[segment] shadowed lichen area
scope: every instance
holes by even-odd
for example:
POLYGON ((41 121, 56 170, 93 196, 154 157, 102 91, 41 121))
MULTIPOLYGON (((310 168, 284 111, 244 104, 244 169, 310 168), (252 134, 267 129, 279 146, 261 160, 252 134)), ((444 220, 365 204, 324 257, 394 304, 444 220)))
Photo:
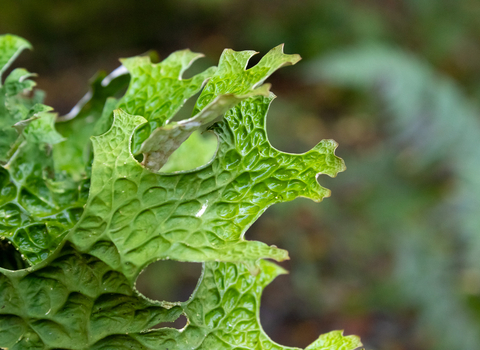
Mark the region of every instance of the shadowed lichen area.
MULTIPOLYGON (((224 50, 219 65, 189 79, 182 80, 182 74, 199 55, 186 50, 175 53, 156 65, 142 56, 121 61, 132 76, 126 94, 121 98, 116 95, 126 85, 120 76, 107 76, 97 79, 90 100, 59 126, 60 134, 55 130, 54 115, 41 102, 41 94, 27 94, 35 84, 27 79, 31 74, 23 70, 13 70, 0 87, 0 131, 9 137, 1 139, 0 199, 0 238, 15 248, 24 260, 22 264, 3 264, 16 259, 0 259, 0 347, 10 349, 287 349, 271 341, 261 328, 259 321, 260 300, 263 288, 285 270, 264 258, 280 261, 288 258, 287 251, 243 238, 246 230, 270 205, 303 197, 319 202, 330 193, 316 182, 318 173, 334 176, 344 169, 343 161, 334 154, 336 143, 326 139, 305 154, 287 154, 274 149, 267 140, 265 118, 274 96, 264 82, 277 68, 299 61, 298 55, 284 55, 282 46, 272 49, 253 69, 244 69, 253 52, 224 50), (141 271, 151 263, 161 259, 204 262, 203 272, 196 289, 187 302, 158 302, 147 299, 135 290, 135 281, 141 271), (212 130, 218 138, 217 152, 209 163, 197 169, 169 174, 157 172, 194 130, 212 130), (203 88, 190 120, 168 123, 186 100, 203 88), (182 313, 189 320, 182 330, 168 328, 153 329, 158 323, 175 321, 182 313), (63 159, 69 150, 82 157, 86 169, 81 173, 74 157, 63 159)), ((322 335, 307 350, 352 350, 362 346, 358 338, 336 331, 322 335)), ((14 35, 0 36, 0 73, 29 44, 14 35)))

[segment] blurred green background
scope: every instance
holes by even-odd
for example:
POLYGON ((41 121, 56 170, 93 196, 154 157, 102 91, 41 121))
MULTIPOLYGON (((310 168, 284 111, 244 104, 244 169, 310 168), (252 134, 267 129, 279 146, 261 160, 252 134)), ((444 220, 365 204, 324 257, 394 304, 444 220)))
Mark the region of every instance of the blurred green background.
MULTIPOLYGON (((247 239, 257 239, 290 250, 291 260, 283 264, 292 273, 278 278, 265 291, 261 313, 264 329, 275 341, 292 346, 307 346, 321 333, 338 328, 361 336, 367 349, 390 350, 423 350, 438 349, 477 350, 480 346, 480 0, 300 0, 208 0, 126 1, 122 0, 46 1, 3 0, 0 5, 0 32, 20 35, 34 44, 35 52, 22 54, 16 65, 38 73, 37 85, 48 93, 46 102, 65 115, 88 90, 88 81, 99 69, 109 71, 120 65, 117 59, 156 50, 162 58, 174 50, 186 48, 207 54, 198 67, 215 64, 224 48, 254 49, 263 53, 283 42, 287 53, 298 53, 305 59, 296 66, 280 70, 270 80, 278 97, 269 114, 268 129, 272 145, 284 151, 305 152, 323 138, 334 138, 340 145, 336 154, 345 159, 348 169, 334 180, 321 175, 318 180, 332 191, 332 196, 319 205, 303 199, 271 207, 247 234, 247 239)), ((147 296, 174 301, 187 298, 199 276, 200 266, 161 261, 145 271, 137 285, 147 296)))

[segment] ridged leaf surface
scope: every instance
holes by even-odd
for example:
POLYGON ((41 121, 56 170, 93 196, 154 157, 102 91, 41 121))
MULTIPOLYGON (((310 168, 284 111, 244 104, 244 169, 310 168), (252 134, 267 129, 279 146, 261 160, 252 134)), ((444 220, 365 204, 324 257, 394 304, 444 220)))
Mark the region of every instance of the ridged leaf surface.
MULTIPOLYGON (((286 250, 243 238, 246 230, 270 205, 304 196, 318 202, 330 193, 316 182, 318 173, 334 176, 344 169, 343 161, 334 154, 336 143, 326 139, 305 154, 289 154, 274 149, 267 140, 265 120, 273 96, 264 80, 279 67, 297 62, 299 56, 283 54, 282 47, 276 47, 251 69, 244 68, 253 52, 224 51, 218 69, 211 68, 189 79, 183 79, 182 74, 199 55, 186 50, 177 52, 156 65, 146 58, 132 58, 121 61, 132 76, 125 97, 117 97, 126 80, 115 76, 100 76, 94 81, 91 95, 59 123, 60 134, 55 130, 54 115, 37 97, 29 97, 23 93, 32 89, 31 74, 21 69, 12 71, 0 91, 1 127, 12 135, 5 145, 0 171, 0 232, 2 255, 0 271, 0 348, 18 349, 288 349, 272 342, 259 324, 259 306, 263 288, 284 270, 263 258, 282 260, 288 257, 286 250), (150 301, 135 290, 135 281, 142 269, 160 259, 201 262, 205 267, 196 290, 186 303, 150 301), (166 174, 157 171, 192 132, 207 127, 218 137, 217 152, 209 163, 193 170, 166 174), (204 86, 190 119, 178 122, 169 122, 185 101, 204 86), (153 329, 158 323, 175 321, 182 313, 188 318, 187 326, 180 330, 169 328, 153 329), (12 248, 24 259, 12 256, 12 248), (75 163, 75 156, 81 157, 80 166, 75 163), (223 113, 225 118, 212 124, 223 113)), ((336 331, 322 335, 307 350, 352 350, 361 345, 357 337, 336 331)), ((11 49, 12 36, 0 36, 0 62, 10 62, 20 49, 11 49)), ((195 152, 195 144, 190 142, 182 152, 195 152)))

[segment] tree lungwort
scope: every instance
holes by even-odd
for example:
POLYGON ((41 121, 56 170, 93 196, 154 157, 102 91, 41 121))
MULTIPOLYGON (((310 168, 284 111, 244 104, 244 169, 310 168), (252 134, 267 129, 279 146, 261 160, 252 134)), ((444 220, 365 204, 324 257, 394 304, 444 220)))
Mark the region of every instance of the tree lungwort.
MULTIPOLYGON (((0 74, 9 73, 0 84, 0 347, 10 349, 291 349, 276 344, 264 333, 259 322, 259 304, 263 288, 284 270, 268 259, 280 261, 288 258, 287 251, 259 242, 244 239, 245 231, 270 205, 304 196, 318 202, 330 193, 316 182, 318 173, 334 176, 344 169, 343 161, 334 154, 336 143, 326 139, 305 154, 287 154, 274 149, 267 140, 265 118, 274 96, 265 80, 280 67, 296 63, 301 57, 284 54, 282 46, 272 49, 251 69, 245 67, 255 52, 224 50, 218 65, 188 79, 182 75, 200 55, 187 50, 178 51, 155 65, 148 56, 123 59, 121 68, 110 75, 100 74, 93 80, 90 94, 66 117, 57 118, 51 108, 42 104, 43 94, 34 89, 33 74, 23 69, 7 70, 16 56, 31 44, 11 34, 0 38, 0 74), (151 263, 161 259, 203 262, 203 272, 196 289, 188 301, 175 303, 151 301, 135 290, 135 282, 140 272, 151 263), (185 154, 194 154, 207 147, 192 135, 196 130, 212 130, 219 141, 214 157, 207 164, 189 171, 161 172, 170 157, 181 145, 185 154), (200 92, 190 119, 171 121, 186 100, 200 92), (183 314, 189 319, 184 329, 154 328, 160 322, 172 322, 183 314)), ((336 331, 321 335, 307 350, 352 350, 361 346, 360 339, 336 331)))

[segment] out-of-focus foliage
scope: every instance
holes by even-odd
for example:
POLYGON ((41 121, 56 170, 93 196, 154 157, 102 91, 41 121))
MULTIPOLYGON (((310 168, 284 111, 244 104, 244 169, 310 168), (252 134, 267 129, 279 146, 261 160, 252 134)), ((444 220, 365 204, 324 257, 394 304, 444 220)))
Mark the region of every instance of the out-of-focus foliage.
POLYGON ((348 333, 360 334, 368 349, 395 350, 434 350, 455 342, 455 349, 476 349, 479 330, 480 286, 476 250, 478 240, 476 210, 478 142, 475 138, 480 92, 480 2, 473 0, 460 1, 450 0, 305 0, 300 3, 288 0, 170 0, 159 2, 93 1, 55 3, 50 1, 24 2, 4 0, 0 17, 0 31, 18 33, 36 44, 36 56, 23 56, 31 70, 40 73, 39 86, 49 92, 51 104, 66 113, 86 91, 80 89, 100 65, 111 71, 118 66, 117 57, 134 55, 155 48, 164 56, 175 50, 188 47, 195 51, 205 52, 208 60, 218 56, 224 47, 239 49, 254 47, 263 52, 282 42, 313 65, 304 80, 294 69, 274 75, 275 92, 282 97, 271 106, 278 122, 268 124, 272 143, 280 149, 304 152, 322 138, 333 138, 342 145, 338 151, 350 168, 335 181, 322 180, 337 194, 318 208, 303 201, 272 207, 250 231, 250 237, 288 248, 292 257, 289 277, 283 276, 266 288, 261 317, 266 330, 276 340, 289 345, 306 346, 321 332, 334 328, 345 328, 348 333), (343 58, 350 53, 349 81, 360 74, 360 54, 370 60, 369 80, 365 72, 363 88, 341 85, 337 82, 310 79, 326 54, 353 47, 365 48, 344 52, 343 58), (391 72, 383 70, 386 60, 392 60, 396 69, 391 72), (64 69, 52 76, 52 67, 64 69), (292 128, 291 119, 294 114, 298 119, 292 128), (395 49, 378 50, 378 46, 395 49), (283 328, 274 326, 283 321, 283 328))
MULTIPOLYGON (((363 174, 362 179, 375 178, 379 169, 397 168, 400 173, 389 171, 384 173, 391 183, 374 190, 374 194, 361 210, 364 219, 368 218, 382 229, 383 233, 392 237, 396 276, 405 301, 419 307, 419 316, 428 328, 443 335, 439 349, 459 348, 470 349, 480 342, 479 325, 464 299, 472 292, 457 288, 465 273, 480 277, 480 244, 478 207, 480 209, 480 149, 474 146, 480 139, 480 127, 479 112, 465 96, 455 82, 432 71, 428 65, 401 51, 377 47, 361 47, 330 55, 316 62, 312 62, 308 72, 310 79, 323 79, 342 86, 367 89, 378 94, 384 104, 383 114, 390 117, 384 127, 387 137, 379 148, 366 159, 362 156, 354 160, 354 169, 363 174), (413 179, 420 174, 431 178, 440 169, 447 170, 450 183, 447 189, 432 195, 425 191, 432 186, 423 181, 413 186, 405 182, 405 178, 413 179), (459 256, 451 253, 454 246, 458 250, 459 256), (461 255, 462 263, 456 262, 461 255), (439 316, 450 314, 450 318, 439 316), (452 317, 456 323, 452 327, 452 317)), ((479 284, 474 283, 473 288, 480 288, 479 284)))

